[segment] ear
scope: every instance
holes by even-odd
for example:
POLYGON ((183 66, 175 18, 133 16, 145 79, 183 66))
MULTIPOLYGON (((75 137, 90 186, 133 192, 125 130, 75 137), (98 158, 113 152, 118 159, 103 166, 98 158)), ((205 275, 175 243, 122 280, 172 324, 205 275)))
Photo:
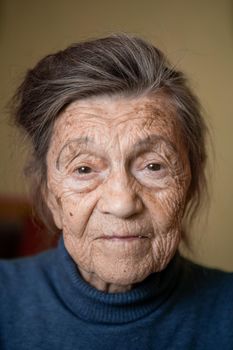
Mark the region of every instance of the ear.
POLYGON ((62 214, 61 205, 60 201, 49 188, 48 189, 46 185, 46 189, 43 190, 43 196, 46 203, 52 214, 54 222, 58 229, 62 230, 63 229, 62 214))

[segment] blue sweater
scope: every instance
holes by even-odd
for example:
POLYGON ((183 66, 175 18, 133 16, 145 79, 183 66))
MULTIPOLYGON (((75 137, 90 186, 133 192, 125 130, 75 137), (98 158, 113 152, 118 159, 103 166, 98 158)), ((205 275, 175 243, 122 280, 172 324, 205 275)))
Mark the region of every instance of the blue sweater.
POLYGON ((75 264, 67 252, 61 238, 58 248, 45 252, 34 257, 0 262, 0 350, 49 350, 53 349, 102 350, 114 350, 179 349, 228 350, 233 349, 233 274, 199 266, 183 258, 177 253, 166 269, 159 273, 152 274, 142 282, 136 285, 134 289, 125 293, 114 293, 110 294, 96 290, 82 279, 75 264))

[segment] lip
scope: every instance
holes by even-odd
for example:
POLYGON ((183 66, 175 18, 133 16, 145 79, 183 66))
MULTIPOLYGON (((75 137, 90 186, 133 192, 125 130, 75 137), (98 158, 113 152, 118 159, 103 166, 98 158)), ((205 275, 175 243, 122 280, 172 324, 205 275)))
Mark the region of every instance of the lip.
POLYGON ((109 240, 126 241, 140 240, 144 239, 149 238, 148 236, 140 235, 103 235, 105 236, 101 236, 100 238, 105 240, 109 240))

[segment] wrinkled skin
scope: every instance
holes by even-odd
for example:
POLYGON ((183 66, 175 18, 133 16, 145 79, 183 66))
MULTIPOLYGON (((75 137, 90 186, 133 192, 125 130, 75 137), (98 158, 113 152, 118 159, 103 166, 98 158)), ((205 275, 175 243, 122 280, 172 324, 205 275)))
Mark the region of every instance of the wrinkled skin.
POLYGON ((99 290, 111 292, 123 292, 132 288, 134 284, 140 282, 153 272, 160 271, 164 269, 176 252, 181 236, 181 224, 191 177, 188 157, 174 108, 165 96, 158 94, 152 97, 147 96, 126 98, 114 96, 105 96, 80 100, 69 105, 56 121, 47 158, 48 175, 46 199, 57 226, 62 229, 66 248, 76 263, 80 272, 85 280, 99 290))

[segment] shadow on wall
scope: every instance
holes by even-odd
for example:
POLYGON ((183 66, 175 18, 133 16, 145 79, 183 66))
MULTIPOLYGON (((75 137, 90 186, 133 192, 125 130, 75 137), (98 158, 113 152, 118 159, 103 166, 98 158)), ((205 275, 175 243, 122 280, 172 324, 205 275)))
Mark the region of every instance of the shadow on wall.
POLYGON ((8 259, 26 256, 33 255, 54 246, 57 242, 57 238, 48 234, 40 223, 32 217, 32 212, 30 204, 25 198, 4 197, 0 197, 0 258, 8 259))

